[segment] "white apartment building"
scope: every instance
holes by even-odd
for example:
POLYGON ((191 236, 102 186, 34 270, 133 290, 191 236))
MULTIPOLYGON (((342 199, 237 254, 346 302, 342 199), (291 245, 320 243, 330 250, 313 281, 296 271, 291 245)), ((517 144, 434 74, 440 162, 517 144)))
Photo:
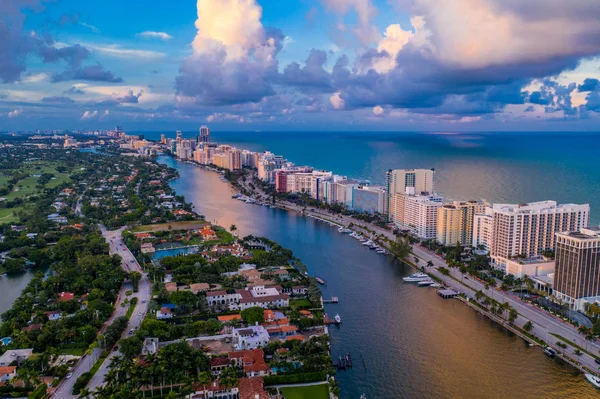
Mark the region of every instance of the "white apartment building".
POLYGON ((321 199, 320 195, 323 191, 321 186, 326 181, 332 178, 332 172, 328 171, 314 171, 310 172, 306 172, 290 173, 286 175, 286 191, 290 193, 306 193, 316 199, 321 199))
POLYGON ((473 229, 473 241, 472 245, 476 248, 482 246, 485 250, 490 251, 491 249, 493 237, 493 213, 491 207, 486 207, 483 213, 477 214, 474 216, 473 229))
POLYGON ((403 194, 407 192, 407 189, 411 188, 411 194, 419 194, 417 195, 433 193, 434 189, 433 182, 434 169, 401 169, 391 170, 391 169, 386 172, 386 189, 388 194, 386 199, 385 208, 389 220, 393 221, 394 219, 392 203, 395 194, 403 194))
POLYGON ((258 178, 262 180, 266 181, 272 184, 275 183, 275 171, 282 168, 287 167, 293 167, 293 163, 289 163, 281 156, 277 156, 272 153, 267 151, 259 156, 258 165, 258 178))
POLYGON ((575 204, 567 204, 559 205, 554 201, 543 201, 534 203, 518 204, 493 204, 491 211, 486 209, 486 213, 491 212, 493 225, 490 251, 493 263, 498 267, 506 268, 506 260, 518 255, 529 257, 537 255, 543 251, 555 249, 555 233, 566 231, 577 231, 587 226, 590 208, 588 204, 579 205, 575 204))
POLYGON ((387 193, 385 188, 381 186, 375 186, 360 185, 356 186, 353 186, 352 197, 352 204, 350 208, 359 212, 378 213, 383 214, 385 211, 385 205, 387 193))
POLYGON ((416 236, 421 239, 435 239, 437 235, 437 226, 438 210, 442 205, 442 198, 435 195, 416 195, 408 193, 404 194, 396 193, 393 198, 391 209, 394 217, 393 222, 401 229, 409 230, 411 234, 416 236))

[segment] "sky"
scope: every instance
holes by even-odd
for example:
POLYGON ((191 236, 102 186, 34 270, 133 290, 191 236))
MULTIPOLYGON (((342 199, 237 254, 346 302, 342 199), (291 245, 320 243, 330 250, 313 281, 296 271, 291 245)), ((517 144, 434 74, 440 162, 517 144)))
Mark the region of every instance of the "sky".
POLYGON ((103 129, 122 125, 127 130, 195 130, 204 123, 217 130, 333 130, 488 131, 596 131, 600 125, 600 5, 597 0, 126 0, 0 0, 0 131, 67 129, 103 129))

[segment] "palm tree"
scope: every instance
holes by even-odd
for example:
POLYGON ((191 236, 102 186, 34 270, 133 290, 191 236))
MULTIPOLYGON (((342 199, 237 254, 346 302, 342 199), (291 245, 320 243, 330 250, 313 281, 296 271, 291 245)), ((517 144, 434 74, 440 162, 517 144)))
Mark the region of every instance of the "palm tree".
POLYGON ((434 265, 434 264, 430 259, 427 263, 427 267, 433 267, 434 265))
POLYGON ((523 329, 528 332, 530 332, 533 328, 533 323, 530 321, 526 321, 528 322, 524 324, 523 329))
POLYGON ((233 223, 230 227, 230 232, 233 233, 236 231, 237 231, 237 226, 234 224, 233 223))
POLYGON ((89 399, 93 396, 93 392, 89 389, 85 387, 81 389, 79 395, 79 399, 89 399))

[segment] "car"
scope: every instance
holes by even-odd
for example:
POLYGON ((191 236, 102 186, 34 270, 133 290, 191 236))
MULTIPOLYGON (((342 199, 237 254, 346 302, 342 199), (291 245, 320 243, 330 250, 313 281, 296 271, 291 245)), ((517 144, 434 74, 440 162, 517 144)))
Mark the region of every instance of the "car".
POLYGON ((600 364, 600 359, 596 358, 593 360, 598 364, 600 364))
POLYGON ((142 316, 142 312, 139 312, 138 315, 141 316, 142 316))
POLYGON ((132 328, 129 332, 129 335, 132 335, 133 334, 133 330, 132 328))
POLYGON ((146 303, 146 299, 142 299, 142 303, 146 303))
POLYGON ((73 375, 74 374, 70 372, 70 374, 69 372, 66 376, 66 379, 70 379, 73 375))

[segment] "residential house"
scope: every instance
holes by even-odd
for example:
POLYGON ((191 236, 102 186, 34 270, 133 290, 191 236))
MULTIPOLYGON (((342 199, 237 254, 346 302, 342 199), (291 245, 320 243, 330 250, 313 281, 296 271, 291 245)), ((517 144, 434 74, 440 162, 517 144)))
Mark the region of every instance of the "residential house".
POLYGON ((59 311, 47 311, 49 312, 44 312, 44 313, 48 318, 50 321, 54 321, 58 320, 62 318, 61 312, 59 311))
POLYGON ((201 292, 205 292, 209 290, 210 289, 210 285, 207 283, 193 283, 195 284, 190 284, 189 288, 191 292, 197 295, 197 294, 201 292))
POLYGON ((75 294, 70 292, 60 292, 58 296, 58 301, 64 302, 65 301, 70 301, 75 299, 75 294))
POLYGON ((151 354, 155 354, 158 352, 159 346, 159 340, 158 338, 154 338, 148 337, 143 341, 142 354, 146 356, 151 354))
POLYGON ((262 377, 258 377, 254 378, 241 378, 238 383, 239 387, 239 395, 238 399, 270 399, 270 395, 268 393, 264 388, 264 381, 262 377))
POLYGON ((269 343, 269 334, 263 326, 257 325, 255 326, 251 326, 244 328, 233 328, 233 341, 235 342, 235 346, 236 350, 253 349, 265 346, 269 343))
POLYGON ((8 366, 13 363, 20 364, 31 356, 33 352, 33 349, 13 349, 9 350, 0 356, 0 366, 8 366))
POLYGON ((141 253, 146 254, 155 253, 156 251, 152 243, 142 243, 140 247, 141 251, 141 253))
MULTIPOLYGON (((216 380, 207 385, 203 385, 197 384, 193 386, 193 392, 185 397, 188 399, 227 399, 240 398, 239 393, 239 387, 236 385, 232 386, 226 385, 222 385, 219 380, 216 380)), ((255 399, 255 396, 248 396, 248 399, 255 399)), ((268 396, 265 398, 269 398, 268 396)))
POLYGON ((308 288, 305 286, 296 286, 292 287, 292 294, 295 295, 306 295, 308 292, 308 288))
POLYGON ((289 307, 289 296, 281 293, 281 288, 264 286, 255 286, 248 289, 235 291, 240 295, 239 304, 239 309, 243 310, 247 308, 256 306, 261 307, 264 309, 271 308, 276 308, 289 307))
POLYGON ((23 232, 27 230, 27 227, 23 225, 11 225, 11 230, 14 231, 19 232, 23 232))
POLYGON ((156 312, 156 318, 160 320, 165 319, 171 319, 173 316, 171 308, 167 307, 161 307, 161 309, 157 311, 156 312))
POLYGON ((213 372, 218 371, 220 371, 227 368, 231 365, 228 357, 220 356, 222 357, 212 357, 209 362, 211 371, 213 372))
POLYGON ((17 367, 15 366, 4 366, 0 367, 0 381, 1 383, 5 383, 11 380, 17 376, 16 371, 17 367))
POLYGON ((245 350, 228 353, 229 362, 235 366, 235 367, 243 369, 247 377, 262 377, 270 374, 270 369, 264 359, 264 351, 261 349, 255 349, 251 350, 245 350))
POLYGON ((236 292, 231 294, 224 290, 220 290, 216 291, 210 291, 206 294, 208 305, 212 307, 216 306, 227 307, 232 309, 237 308, 237 303, 238 305, 240 299, 240 295, 236 292))

